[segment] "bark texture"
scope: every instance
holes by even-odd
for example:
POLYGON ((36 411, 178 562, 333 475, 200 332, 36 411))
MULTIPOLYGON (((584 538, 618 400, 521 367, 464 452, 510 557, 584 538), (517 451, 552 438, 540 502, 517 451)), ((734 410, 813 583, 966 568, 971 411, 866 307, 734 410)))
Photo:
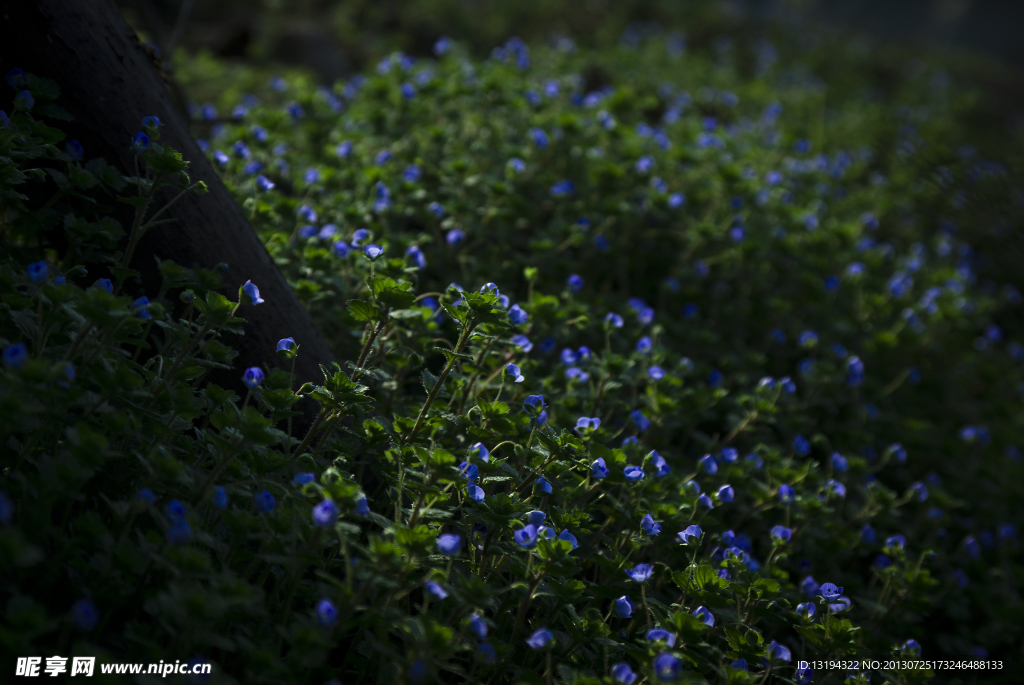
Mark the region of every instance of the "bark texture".
POLYGON ((56 81, 62 90, 59 103, 76 118, 71 130, 85 147, 87 159, 101 155, 127 172, 133 168, 129 144, 145 115, 157 115, 164 124, 160 140, 178 150, 189 163, 191 179, 204 181, 211 191, 203 196, 188 194, 167 212, 177 222, 152 229, 141 240, 130 266, 143 272, 143 283, 148 290, 156 282, 153 255, 187 266, 213 267, 223 261, 229 265, 223 276, 230 298, 236 288, 250 278, 258 287, 266 303, 239 311, 247 320, 244 336, 229 341, 239 352, 238 364, 244 368, 262 363, 285 368, 275 353, 277 340, 292 336, 302 347, 296 366, 296 381, 319 381, 323 378, 317 365, 335 360, 326 342, 312 324, 310 317, 264 247, 243 212, 199 148, 189 130, 189 123, 154 61, 110 0, 0 0, 0 68, 4 73, 15 66, 56 81))

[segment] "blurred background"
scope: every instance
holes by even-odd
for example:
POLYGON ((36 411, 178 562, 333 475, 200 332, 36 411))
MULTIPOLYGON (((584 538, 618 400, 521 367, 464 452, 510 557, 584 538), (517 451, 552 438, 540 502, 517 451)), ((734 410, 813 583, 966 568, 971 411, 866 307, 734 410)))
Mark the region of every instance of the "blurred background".
POLYGON ((428 55, 437 36, 446 35, 469 44, 481 57, 513 34, 528 40, 548 40, 559 34, 568 35, 582 45, 599 46, 618 39, 629 27, 641 32, 653 26, 685 28, 688 40, 695 45, 712 42, 722 30, 766 30, 766 23, 862 34, 865 39, 904 49, 974 52, 987 58, 988 78, 1020 83, 1020 74, 1012 73, 1024 66, 1024 42, 1018 37, 1024 18, 1024 2, 1014 0, 293 0, 117 0, 126 18, 168 55, 176 47, 209 52, 218 57, 295 65, 312 70, 327 83, 344 78, 396 49, 414 56, 428 55))

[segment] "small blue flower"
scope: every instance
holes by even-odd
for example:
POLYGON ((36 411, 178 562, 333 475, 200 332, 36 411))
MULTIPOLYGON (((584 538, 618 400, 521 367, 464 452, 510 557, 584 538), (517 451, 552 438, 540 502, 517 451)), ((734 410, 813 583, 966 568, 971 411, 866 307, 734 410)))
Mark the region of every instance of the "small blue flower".
POLYGON ((735 448, 727 447, 721 450, 719 456, 722 462, 730 464, 735 463, 738 459, 738 452, 735 448))
POLYGON ((28 358, 27 348, 24 344, 19 342, 5 346, 3 353, 3 358, 4 364, 12 368, 18 368, 22 366, 28 358))
POLYGON ((148 320, 152 318, 148 311, 149 303, 147 296, 142 296, 133 300, 131 307, 132 311, 136 312, 140 319, 148 320))
POLYGON ((591 468, 592 475, 599 480, 608 477, 610 473, 603 458, 598 458, 592 463, 591 468))
POLYGON ((478 466, 465 461, 460 464, 458 471, 461 477, 466 479, 471 482, 475 481, 478 477, 478 466))
POLYGON ((793 502, 795 498, 795 491, 789 484, 781 484, 778 489, 778 494, 781 504, 789 504, 793 502))
POLYGON ((255 183, 258 189, 265 192, 272 190, 276 185, 266 177, 261 174, 256 177, 255 183))
POLYGON ((70 612, 73 623, 80 630, 86 632, 92 631, 99 624, 100 614, 98 608, 94 601, 84 596, 73 603, 70 612))
POLYGON ((482 640, 486 638, 488 631, 487 625, 482 616, 479 612, 473 612, 467 621, 467 624, 470 630, 477 638, 482 640))
POLYGON ((907 453, 900 443, 895 443, 888 448, 887 452, 891 454, 896 461, 901 464, 905 463, 907 459, 907 453))
POLYGON ((662 628, 652 628, 646 634, 646 639, 653 642, 664 642, 669 648, 674 647, 677 637, 674 633, 668 631, 662 628))
POLYGON ((641 410, 637 409, 632 411, 630 414, 631 419, 640 432, 644 432, 650 428, 650 419, 643 414, 641 410))
POLYGON ((431 580, 425 581, 424 587, 427 592, 438 600, 442 600, 448 597, 448 592, 438 583, 431 580))
POLYGON ((248 279, 242 288, 243 292, 249 299, 249 304, 256 305, 262 304, 265 300, 260 297, 260 293, 258 287, 249 280, 248 279))
POLYGON ((812 681, 814 671, 810 666, 805 664, 806 665, 798 665, 795 674, 796 681, 798 685, 806 685, 812 681))
POLYGON ((827 581, 820 586, 820 590, 821 596, 827 600, 834 600, 839 598, 843 592, 843 588, 827 581))
POLYGON ((581 433, 588 434, 596 430, 600 427, 601 422, 600 418, 581 417, 577 419, 576 430, 581 433))
POLYGON ((908 639, 901 647, 901 652, 908 654, 915 657, 920 656, 921 648, 918 642, 913 639, 908 639))
POLYGON ((666 459, 656 452, 652 450, 647 456, 655 468, 655 472, 654 474, 656 478, 662 478, 666 476, 671 472, 671 468, 666 459))
POLYGON ((615 679, 616 681, 625 685, 631 685, 637 680, 637 675, 626 662, 620 662, 613 665, 610 670, 611 674, 615 679))
POLYGON ((217 487, 214 492, 213 501, 214 507, 218 509, 226 509, 228 504, 228 496, 225 489, 222 487, 217 487))
POLYGON ((555 197, 562 197, 573 193, 574 189, 574 184, 571 180, 565 179, 558 182, 551 186, 550 191, 551 195, 555 197))
POLYGON ((638 466, 631 465, 624 468, 624 476, 628 482, 635 482, 641 480, 645 474, 642 468, 638 466))
POLYGON ((259 366, 253 366, 245 370, 245 373, 242 377, 242 381, 247 388, 254 388, 261 384, 264 378, 263 371, 259 366))
POLYGON ((734 501, 735 493, 733 488, 729 485, 724 485, 719 488, 717 494, 720 502, 727 503, 734 501))
POLYGON ((325 499, 315 506, 312 511, 312 518, 315 525, 323 527, 333 525, 339 515, 339 511, 336 505, 329 499, 325 499))
POLYGON ((653 669, 659 680, 664 681, 674 681, 678 676, 682 667, 680 660, 672 654, 666 652, 661 654, 655 658, 653 669))
POLYGON ((150 142, 149 138, 144 132, 137 132, 132 140, 131 151, 138 154, 144 152, 148 149, 150 142))
POLYGON ((632 569, 625 571, 626 575, 632 580, 636 582, 645 582, 650 578, 653 572, 653 567, 647 564, 641 564, 643 563, 635 565, 632 569))
POLYGON ((631 618, 634 610, 634 606, 628 595, 624 595, 616 600, 614 604, 614 611, 619 618, 631 618))
POLYGON ((702 536, 703 532, 699 526, 695 524, 692 524, 684 530, 678 533, 678 536, 683 544, 699 543, 702 536))
POLYGON ((706 494, 701 494, 698 498, 698 504, 710 510, 713 508, 713 503, 710 497, 706 494))
POLYGON ((783 543, 791 541, 792 529, 781 525, 775 525, 770 532, 771 537, 783 543))
POLYGON ((45 283, 48 275, 48 266, 46 261, 44 260, 30 264, 27 268, 27 274, 31 282, 38 285, 45 283))
POLYGON ((383 253, 383 249, 377 245, 372 244, 364 246, 364 253, 369 259, 374 260, 380 257, 383 253))
POLYGON ((551 631, 545 628, 540 628, 532 634, 526 641, 529 646, 534 650, 538 650, 542 649, 552 642, 554 637, 551 631))
POLYGON ((692 615, 702 621, 706 626, 713 627, 715 623, 715 619, 712 613, 704 606, 700 606, 692 612, 692 615))
POLYGON ((714 388, 718 387, 722 384, 723 380, 723 375, 720 371, 716 369, 709 374, 707 378, 707 382, 708 386, 714 388))
POLYGON ((718 464, 712 455, 706 454, 698 460, 698 468, 700 468, 710 475, 714 475, 718 469, 718 464))
MULTIPOLYGON (((533 346, 532 342, 525 335, 519 334, 511 337, 511 342, 522 350, 523 352, 528 353, 532 350, 533 346)), ((543 396, 535 396, 539 398, 543 396)))
POLYGON ((515 304, 508 310, 508 317, 510 322, 514 325, 522 325, 526 323, 528 319, 528 313, 517 304, 515 304))
POLYGON ((791 651, 783 645, 773 640, 766 648, 766 657, 772 660, 791 661, 792 657, 791 651))
POLYGON ((325 627, 329 627, 335 623, 338 617, 338 612, 336 607, 332 601, 326 598, 322 598, 317 604, 316 609, 317 619, 320 624, 325 627))
POLYGON ((19 88, 25 86, 28 81, 26 72, 20 68, 14 67, 7 72, 6 81, 11 88, 19 88))
POLYGON ((461 552, 462 540, 460 536, 455 534, 446 533, 439 536, 436 541, 437 547, 441 554, 448 556, 456 556, 461 552))
POLYGON ((662 529, 661 525, 654 521, 650 514, 646 514, 641 520, 641 529, 648 535, 656 535, 660 533, 662 529))
MULTIPOLYGON (((536 478, 535 483, 539 488, 543 492, 549 494, 553 493, 553 487, 545 478, 541 477, 537 479, 536 478)), ((537 417, 538 423, 544 423, 540 420, 542 416, 546 422, 546 412, 542 412, 541 416, 537 417)))
POLYGON ((584 282, 583 278, 576 274, 572 274, 568 279, 567 283, 569 288, 573 292, 579 292, 583 288, 584 282))
POLYGON ((257 509, 262 512, 270 512, 275 508, 276 501, 273 495, 268 491, 262 491, 255 496, 254 500, 257 509))
POLYGON ((635 164, 635 168, 638 173, 645 174, 649 172, 653 168, 654 160, 652 156, 644 156, 639 158, 635 164))
POLYGON ((573 551, 579 547, 578 541, 575 536, 566 529, 557 535, 557 539, 569 542, 573 551))
POLYGON ((524 399, 523 406, 526 411, 533 416, 539 415, 545 406, 543 395, 529 395, 524 399))
POLYGON ((622 328, 624 324, 623 318, 619 315, 614 313, 610 313, 606 315, 604 321, 606 326, 616 328, 622 328))
POLYGON ((361 495, 357 500, 355 506, 354 513, 359 516, 364 517, 368 515, 370 511, 365 495, 361 495))
POLYGON ((528 133, 534 144, 539 148, 545 148, 549 143, 549 139, 545 131, 539 128, 531 128, 528 133))
POLYGON ((797 435, 794 439, 793 443, 794 451, 801 456, 806 456, 810 454, 811 448, 810 443, 801 435, 797 435))
POLYGON ((526 169, 526 165, 524 161, 518 157, 514 157, 509 160, 507 164, 509 168, 513 171, 517 173, 523 173, 526 169))
POLYGON ((524 549, 532 549, 536 544, 538 532, 536 525, 529 524, 522 528, 516 531, 513 536, 515 543, 524 549))

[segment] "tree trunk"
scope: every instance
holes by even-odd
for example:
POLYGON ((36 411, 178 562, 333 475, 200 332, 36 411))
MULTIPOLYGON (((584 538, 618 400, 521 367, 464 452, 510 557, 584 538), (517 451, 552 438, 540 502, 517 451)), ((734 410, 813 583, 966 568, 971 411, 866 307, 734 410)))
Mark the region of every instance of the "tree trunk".
POLYGON ((85 146, 87 158, 101 155, 127 172, 133 168, 129 145, 144 116, 155 115, 162 120, 161 141, 179 151, 190 164, 191 179, 204 181, 211 191, 206 195, 187 194, 168 213, 177 222, 152 229, 141 240, 131 267, 143 272, 143 281, 149 291, 158 287, 153 255, 187 266, 213 267, 224 261, 229 266, 224 276, 230 298, 237 287, 249 279, 258 286, 265 303, 239 311, 247 320, 244 337, 228 340, 239 352, 238 364, 243 368, 264 363, 285 368, 275 353, 277 340, 292 336, 301 347, 296 368, 297 381, 320 381, 319 363, 329 364, 335 358, 295 294, 274 263, 240 208, 190 134, 188 120, 172 97, 171 89, 152 59, 110 0, 0 0, 0 69, 5 73, 14 66, 56 81, 61 89, 60 104, 76 118, 70 128, 85 146))

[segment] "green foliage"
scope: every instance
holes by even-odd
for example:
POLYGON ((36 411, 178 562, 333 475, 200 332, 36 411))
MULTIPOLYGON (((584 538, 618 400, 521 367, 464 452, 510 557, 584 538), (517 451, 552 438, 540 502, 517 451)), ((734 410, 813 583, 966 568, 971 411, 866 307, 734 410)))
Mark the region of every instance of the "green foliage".
MULTIPOLYGON (((966 149, 971 98, 924 69, 901 80, 885 100, 836 99, 796 61, 744 72, 730 50, 679 55, 670 36, 599 52, 551 50, 505 47, 508 56, 472 63, 454 48, 437 63, 408 65, 396 54, 371 77, 325 90, 296 79, 267 92, 207 141, 212 159, 343 363, 322 364, 322 380, 270 369, 241 396, 207 381, 210 371, 233 368, 234 352, 217 338, 261 313, 247 292, 226 298, 215 273, 159 263, 164 286, 145 306, 132 296, 131 246, 162 210, 139 200, 164 181, 189 190, 184 161, 154 141, 131 178, 59 152, 57 131, 20 112, 0 134, 0 194, 5 228, 0 290, 3 344, 25 343, 25 362, 5 351, 0 420, 4 445, 0 542, 6 571, 4 653, 101 653, 115 662, 204 657, 221 677, 242 682, 609 682, 616 662, 655 680, 655 659, 677 658, 680 682, 794 682, 797 661, 912 658, 915 639, 925 659, 971 658, 981 646, 1007 670, 986 672, 1007 682, 1020 649, 1019 452, 1014 451, 1022 404, 1015 284, 993 281, 968 239, 991 225, 1020 226, 1019 177, 966 149), (301 397, 320 407, 314 424, 291 435, 301 397), (597 63, 614 87, 585 93, 583 73, 597 63), (123 198, 135 212, 130 231, 111 218, 123 198), (843 587, 843 599, 824 600, 816 591, 827 580, 843 587), (39 283, 25 270, 43 255, 51 273, 39 283), (99 625, 83 620, 78 599, 95 602, 99 625), (536 650, 525 641, 545 628, 553 643, 536 650), (98 272, 111 275, 113 293, 89 284, 98 272), (676 534, 696 524, 703 531, 686 544, 676 534), (625 572, 644 565, 653 573, 639 582, 625 572)), ((889 682, 918 682, 934 674, 886 668, 875 674, 889 682)), ((282 348, 283 367, 303 351, 282 348)))

